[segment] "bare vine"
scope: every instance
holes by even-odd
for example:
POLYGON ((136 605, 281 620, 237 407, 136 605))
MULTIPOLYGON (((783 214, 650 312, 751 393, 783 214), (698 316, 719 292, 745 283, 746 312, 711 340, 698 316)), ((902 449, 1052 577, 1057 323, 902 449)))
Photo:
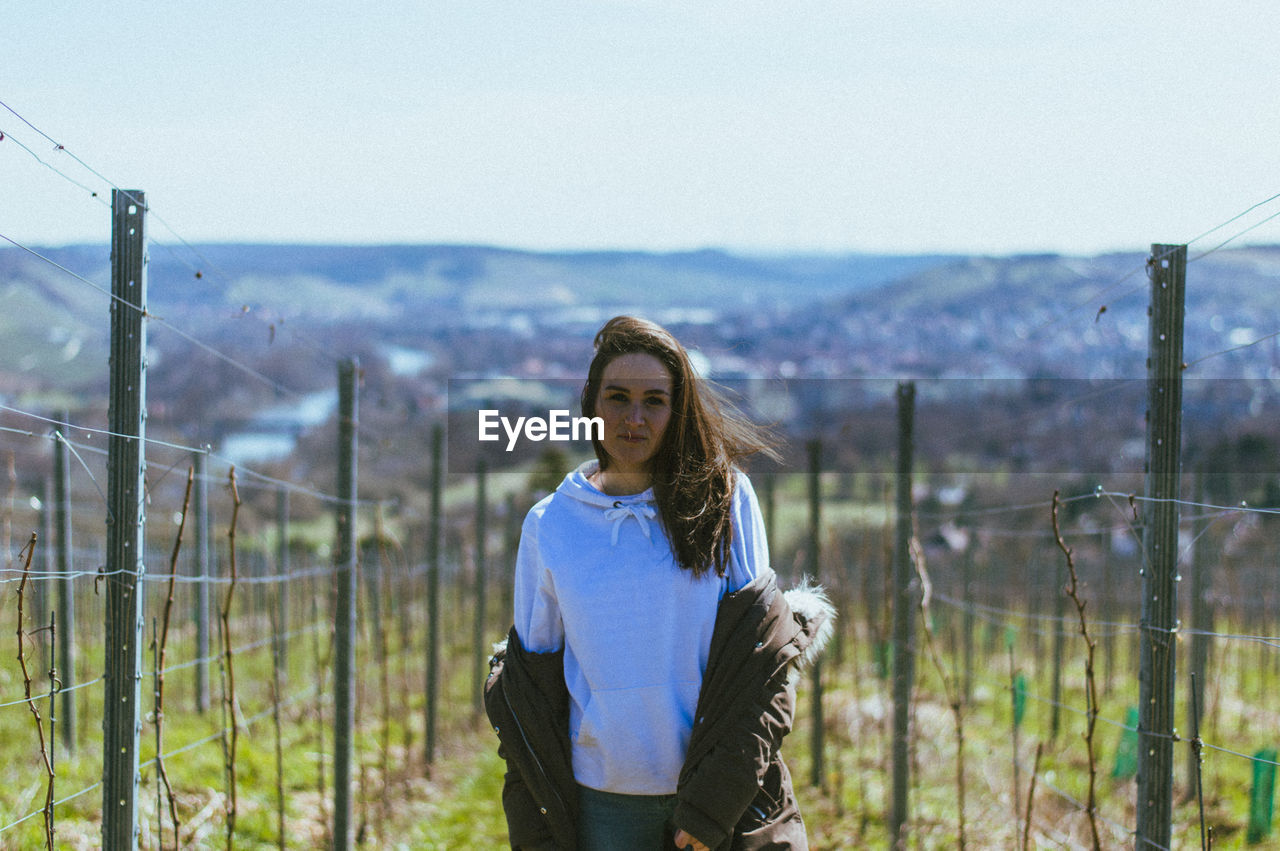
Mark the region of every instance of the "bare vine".
MULTIPOLYGON (((27 641, 33 633, 24 630, 24 610, 25 592, 29 577, 32 559, 38 535, 33 532, 18 558, 23 559, 23 571, 17 591, 18 624, 17 628, 18 650, 17 658, 20 665, 24 683, 24 698, 32 714, 38 734, 41 756, 47 775, 46 793, 43 811, 46 846, 51 851, 54 847, 54 826, 53 813, 55 782, 53 760, 48 748, 43 719, 36 703, 32 696, 32 681, 28 670, 25 651, 27 641)), ((54 631, 54 620, 47 626, 39 628, 33 632, 54 631)), ((51 677, 56 691, 59 686, 55 671, 51 668, 51 677)))
MULTIPOLYGON (((383 828, 390 823, 390 804, 392 797, 389 785, 390 769, 391 708, 390 651, 386 628, 377 631, 380 640, 379 655, 380 684, 381 692, 381 727, 379 735, 381 790, 379 801, 379 821, 383 828)), ((381 556, 380 563, 388 566, 393 563, 388 552, 388 538, 382 524, 382 513, 379 507, 376 535, 377 544, 381 556)), ((384 577, 391 572, 383 568, 382 572, 384 577)))
MULTIPOLYGON (((283 851, 286 845, 285 830, 285 799, 283 777, 284 760, 281 715, 281 674, 282 656, 279 642, 272 642, 272 707, 271 711, 274 734, 276 773, 277 834, 277 847, 283 851)), ((269 617, 273 635, 280 635, 284 628, 279 620, 279 615, 276 605, 269 608, 269 617)))
POLYGON ((932 585, 927 572, 923 550, 917 537, 913 535, 909 547, 910 556, 921 582, 922 592, 919 605, 930 658, 942 681, 952 716, 957 743, 955 772, 958 801, 958 848, 962 851, 966 848, 965 761, 965 742, 963 712, 963 700, 961 691, 943 664, 937 648, 929 615, 929 606, 932 595, 932 585))
POLYGON ((230 620, 231 609, 238 576, 236 541, 236 529, 241 502, 236 483, 235 469, 232 465, 229 474, 229 483, 233 501, 233 506, 228 535, 230 579, 220 614, 221 635, 223 643, 223 727, 222 731, 225 767, 228 793, 226 827, 227 850, 231 851, 234 847, 234 837, 237 807, 236 759, 239 729, 230 620))
MULTIPOLYGON (((168 635, 175 594, 175 588, 178 560, 183 540, 186 519, 188 515, 194 479, 194 467, 188 469, 186 486, 178 528, 169 564, 169 577, 160 633, 157 645, 157 662, 155 703, 156 751, 157 773, 164 787, 174 833, 175 849, 180 847, 180 824, 176 801, 163 758, 164 700, 164 672, 168 635)), ((163 848, 163 828, 158 824, 158 831, 163 848)))
POLYGON ((1038 776, 1040 771, 1040 767, 1043 750, 1043 742, 1038 742, 1033 765, 1033 772, 1029 787, 1022 845, 1023 851, 1028 851, 1031 847, 1030 843, 1033 820, 1034 800, 1038 776))
POLYGON ((1086 729, 1083 735, 1086 745, 1089 769, 1089 779, 1086 808, 1090 826, 1092 845, 1095 851, 1100 851, 1101 845, 1097 821, 1097 762, 1094 743, 1094 735, 1100 710, 1098 693, 1095 676, 1094 661, 1096 642, 1090 635, 1085 614, 1086 602, 1082 599, 1072 551, 1063 538, 1060 530, 1059 517, 1060 495, 1055 489, 1052 502, 1052 526, 1056 542, 1066 559, 1069 575, 1069 583, 1064 590, 1076 606, 1080 631, 1086 647, 1085 669, 1086 679, 1086 729))

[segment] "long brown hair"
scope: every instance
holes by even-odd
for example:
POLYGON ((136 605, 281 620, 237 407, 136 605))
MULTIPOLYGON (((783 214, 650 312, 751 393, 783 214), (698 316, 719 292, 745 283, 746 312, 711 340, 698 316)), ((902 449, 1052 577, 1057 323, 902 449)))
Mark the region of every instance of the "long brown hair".
MULTIPOLYGON (((655 500, 678 564, 699 576, 713 568, 718 576, 725 575, 732 537, 731 508, 735 484, 733 467, 738 460, 759 452, 777 459, 773 437, 738 413, 709 382, 698 378, 685 348, 664 328, 648 320, 620 315, 608 321, 595 336, 595 352, 581 396, 582 415, 594 417, 603 373, 610 362, 621 355, 643 352, 657 358, 672 376, 671 416, 660 445, 650 462, 655 500)), ((592 440, 601 471, 608 468, 609 459, 600 440, 592 440)))

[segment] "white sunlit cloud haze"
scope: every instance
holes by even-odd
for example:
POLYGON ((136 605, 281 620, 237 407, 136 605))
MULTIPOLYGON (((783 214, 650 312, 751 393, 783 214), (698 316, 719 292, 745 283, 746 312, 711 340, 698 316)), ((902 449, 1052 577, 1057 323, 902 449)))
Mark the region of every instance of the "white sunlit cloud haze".
MULTIPOLYGON (((0 108, 0 233, 24 244, 104 243, 109 237, 105 183, 23 123, 18 114, 119 187, 145 190, 152 209, 183 239, 196 242, 478 243, 536 249, 674 249, 717 247, 751 251, 982 252, 1143 250, 1152 242, 1185 242, 1280 190, 1277 156, 1280 5, 1257 3, 838 2, 448 2, 172 4, 146 1, 121 8, 15 3, 0 13, 5 65, 0 108), (98 200, 57 172, 100 192, 98 200)), ((1250 242, 1280 242, 1279 219, 1248 234, 1250 242)))

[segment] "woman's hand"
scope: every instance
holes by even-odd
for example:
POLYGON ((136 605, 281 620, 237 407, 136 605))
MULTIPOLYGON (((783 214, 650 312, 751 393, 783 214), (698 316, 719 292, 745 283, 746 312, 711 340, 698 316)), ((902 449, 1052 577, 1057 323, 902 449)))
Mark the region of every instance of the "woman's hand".
POLYGON ((690 848, 694 851, 709 851, 709 847, 691 836, 681 828, 674 833, 674 843, 676 847, 682 851, 690 848))

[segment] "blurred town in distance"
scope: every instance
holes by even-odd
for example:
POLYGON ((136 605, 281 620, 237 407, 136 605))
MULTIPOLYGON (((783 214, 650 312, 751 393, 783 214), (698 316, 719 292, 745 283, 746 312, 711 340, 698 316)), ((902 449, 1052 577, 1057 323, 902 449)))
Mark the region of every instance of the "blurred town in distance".
MULTIPOLYGON (((592 335, 608 317, 630 311, 665 324, 690 346, 709 377, 725 384, 752 415, 777 424, 796 460, 807 438, 826 435, 833 469, 876 469, 892 453, 892 386, 903 378, 921 383, 923 457, 966 455, 973 467, 1062 470, 1079 475, 1141 469, 1148 290, 1144 253, 992 257, 839 255, 749 256, 718 251, 537 253, 477 246, 152 246, 150 251, 148 391, 149 435, 212 438, 214 451, 244 463, 287 463, 288 452, 310 439, 322 441, 336 401, 333 366, 339 357, 358 356, 363 373, 364 424, 374 423, 418 465, 430 426, 451 406, 450 469, 463 472, 473 465, 475 409, 480 402, 518 413, 545 410, 553 398, 573 403, 590 355, 592 335), (467 384, 469 394, 450 397, 450 381, 467 384)), ((1280 353, 1274 333, 1280 326, 1280 246, 1221 250, 1189 264, 1186 323, 1187 447, 1194 456, 1237 454, 1232 442, 1250 436, 1253 474, 1278 470, 1273 426, 1280 353)), ((73 421, 89 423, 105 404, 107 298, 22 251, 0 251, 5 280, 6 370, 0 377, 4 403, 25 410, 71 410, 73 421), (33 314, 53 317, 49 324, 27 322, 33 314)), ((49 258, 91 280, 109 279, 108 248, 81 246, 47 250, 49 258)), ((546 447, 531 445, 489 459, 496 466, 525 462, 546 447)))

